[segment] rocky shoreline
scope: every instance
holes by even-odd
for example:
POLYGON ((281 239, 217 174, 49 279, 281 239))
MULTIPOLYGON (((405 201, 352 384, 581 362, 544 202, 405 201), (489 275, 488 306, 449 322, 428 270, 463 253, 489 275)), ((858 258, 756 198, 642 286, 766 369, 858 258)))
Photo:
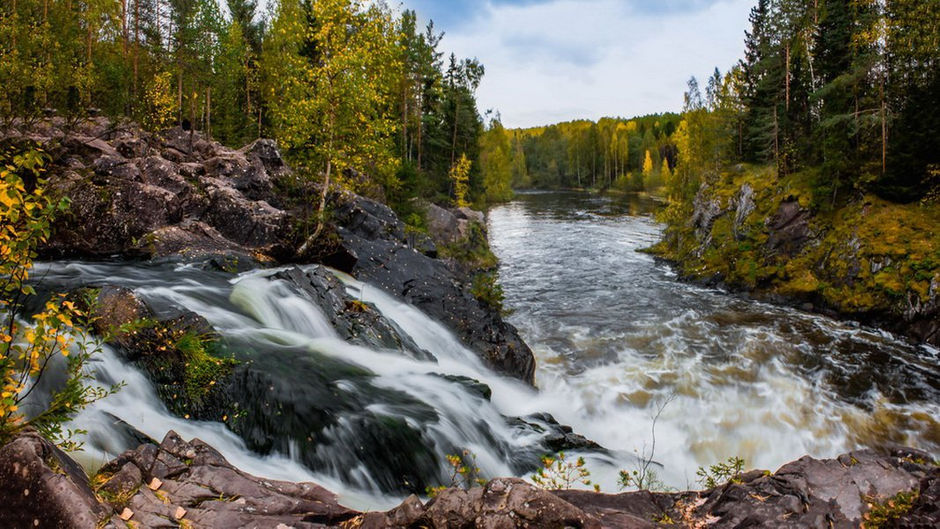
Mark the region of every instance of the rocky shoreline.
POLYGON ((671 205, 664 239, 647 251, 673 265, 683 279, 723 288, 758 299, 886 329, 920 343, 940 345, 940 233, 935 228, 940 219, 940 203, 892 204, 868 194, 834 210, 820 210, 812 205, 806 183, 797 174, 779 179, 740 169, 736 177, 701 187, 692 203, 671 205))
POLYGON ((638 491, 615 494, 575 490, 544 490, 516 478, 497 478, 473 489, 448 488, 426 502, 414 495, 387 512, 358 512, 340 505, 334 494, 316 484, 283 482, 254 477, 233 467, 216 450, 198 440, 186 441, 170 431, 161 443, 147 443, 116 457, 90 479, 74 461, 40 436, 27 432, 0 448, 1 524, 10 529, 35 527, 80 529, 153 528, 254 528, 258 529, 313 528, 369 529, 414 528, 452 529, 461 528, 518 528, 641 529, 676 526, 691 528, 738 528, 747 527, 836 529, 860 527, 934 528, 940 520, 940 467, 923 452, 900 448, 883 452, 856 451, 828 461, 806 457, 783 466, 774 473, 755 470, 738 475, 731 482, 705 491, 667 492, 638 491))

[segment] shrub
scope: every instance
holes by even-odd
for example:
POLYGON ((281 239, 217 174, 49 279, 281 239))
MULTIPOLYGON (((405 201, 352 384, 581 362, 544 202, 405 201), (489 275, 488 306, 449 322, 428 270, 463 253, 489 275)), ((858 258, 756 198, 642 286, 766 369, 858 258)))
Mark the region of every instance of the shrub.
POLYGON ((434 487, 428 487, 426 491, 429 497, 435 497, 441 492, 449 488, 454 488, 458 487, 468 489, 474 486, 485 486, 486 480, 481 477, 479 468, 476 463, 476 455, 468 449, 464 449, 460 454, 450 454, 446 456, 447 463, 451 468, 450 484, 434 487))
POLYGON ((541 458, 542 467, 538 469, 531 479, 538 486, 547 490, 567 490, 578 484, 593 486, 594 491, 600 491, 600 486, 590 480, 590 472, 586 467, 586 462, 582 456, 573 462, 567 460, 564 452, 560 452, 554 456, 546 455, 541 458))
POLYGON ((736 479, 743 469, 746 462, 742 459, 737 457, 729 457, 726 461, 717 463, 706 468, 700 466, 695 474, 700 478, 697 481, 707 489, 711 489, 728 482, 737 482, 736 479))
POLYGON ((28 320, 24 308, 25 299, 36 294, 28 282, 30 270, 39 245, 50 237, 52 219, 68 207, 68 200, 53 200, 45 194, 46 182, 42 177, 45 155, 37 149, 0 155, 0 283, 0 409, 0 446, 26 427, 32 427, 68 451, 79 449, 80 445, 72 440, 73 430, 62 431, 64 423, 89 404, 115 391, 117 387, 103 388, 90 384, 85 367, 91 355, 100 349, 100 343, 85 333, 82 327, 88 325, 89 311, 81 311, 73 301, 59 295, 52 296, 39 311, 28 320), (35 407, 28 416, 21 408, 48 372, 64 360, 65 379, 44 403, 38 404, 35 398, 28 402, 35 407))

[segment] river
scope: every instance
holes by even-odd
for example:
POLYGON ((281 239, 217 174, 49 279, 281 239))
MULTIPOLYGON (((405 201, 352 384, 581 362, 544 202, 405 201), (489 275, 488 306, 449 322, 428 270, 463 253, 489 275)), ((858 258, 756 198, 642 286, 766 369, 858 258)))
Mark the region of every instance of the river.
POLYGON ((545 433, 510 418, 546 412, 610 450, 583 454, 593 478, 605 491, 617 491, 618 470, 632 470, 649 459, 663 487, 695 488, 696 468, 733 456, 744 458, 749 466, 771 469, 805 454, 828 457, 855 448, 898 442, 937 452, 940 447, 940 370, 937 349, 913 345, 885 333, 680 282, 670 268, 637 251, 656 241, 662 229, 650 215, 656 204, 635 196, 608 198, 572 193, 531 193, 489 212, 490 243, 502 262, 499 273, 512 321, 537 355, 537 391, 489 371, 441 325, 372 286, 337 273, 350 294, 373 305, 437 360, 353 346, 339 340, 315 302, 268 270, 232 275, 194 265, 64 262, 41 264, 35 274, 51 289, 114 283, 132 288, 159 312, 181 307, 205 316, 239 355, 258 369, 297 380, 297 399, 324 387, 332 426, 297 439, 287 439, 262 456, 221 423, 186 420, 169 413, 144 375, 107 346, 92 364, 99 384, 126 381, 125 388, 81 413, 71 426, 88 430, 82 461, 92 469, 137 442, 115 418, 158 440, 170 429, 205 440, 245 471, 275 479, 314 480, 339 493, 342 501, 358 509, 390 508, 404 497, 388 454, 423 453, 440 463, 422 477, 443 483, 449 475, 444 456, 466 448, 475 453, 483 476, 530 475, 545 447, 545 433), (368 445, 387 436, 376 428, 389 424, 423 445, 368 445), (460 380, 480 380, 493 390, 489 400, 460 380))

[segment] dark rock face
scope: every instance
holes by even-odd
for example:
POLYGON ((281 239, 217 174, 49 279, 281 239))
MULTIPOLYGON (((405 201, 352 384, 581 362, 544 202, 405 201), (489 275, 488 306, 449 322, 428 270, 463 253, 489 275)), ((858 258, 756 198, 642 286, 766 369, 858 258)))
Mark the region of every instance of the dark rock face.
POLYGON ((347 196, 337 200, 334 215, 340 251, 327 261, 360 279, 367 281, 410 303, 450 328, 470 348, 481 353, 485 362, 496 371, 533 383, 535 366, 532 352, 519 336, 517 330, 505 321, 494 311, 484 306, 469 294, 465 279, 442 261, 428 257, 405 244, 404 227, 391 210, 385 206, 361 197, 347 196))
POLYGON ((49 256, 96 257, 119 255, 132 258, 177 256, 189 259, 234 255, 240 257, 279 252, 281 246, 289 245, 290 230, 287 213, 271 206, 275 180, 291 174, 273 141, 259 140, 238 152, 207 140, 199 133, 174 129, 159 135, 150 134, 133 126, 117 127, 102 119, 84 124, 67 136, 54 126, 42 127, 27 139, 47 146, 54 160, 49 170, 54 190, 72 199, 68 214, 57 219, 54 237, 43 251, 49 256))
POLYGON ((384 317, 372 306, 352 298, 333 274, 320 267, 315 267, 305 273, 296 268, 277 273, 274 277, 288 282, 304 292, 319 305, 340 337, 353 344, 382 349, 393 349, 411 357, 423 360, 436 360, 432 354, 422 349, 393 322, 384 317))

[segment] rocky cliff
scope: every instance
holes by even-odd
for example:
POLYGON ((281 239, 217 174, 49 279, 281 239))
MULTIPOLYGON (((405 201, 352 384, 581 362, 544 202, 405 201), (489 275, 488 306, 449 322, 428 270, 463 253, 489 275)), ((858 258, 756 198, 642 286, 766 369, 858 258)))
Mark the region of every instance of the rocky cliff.
POLYGON ((884 201, 872 195, 858 196, 835 210, 826 204, 814 208, 807 175, 800 174, 779 178, 771 172, 739 168, 736 173, 701 187, 691 204, 673 204, 666 215, 668 225, 663 241, 652 248, 651 252, 674 263, 685 277, 746 291, 759 298, 796 305, 801 308, 841 316, 909 336, 917 341, 940 345, 940 204, 935 201, 903 205, 884 201))
POLYGON ((131 124, 118 124, 99 117, 71 125, 57 119, 40 122, 26 132, 10 131, 0 134, 0 144, 10 146, 39 145, 52 158, 45 171, 54 192, 72 199, 68 213, 57 220, 53 238, 41 251, 45 258, 122 259, 176 259, 211 263, 216 268, 233 271, 275 264, 320 262, 381 286, 391 294, 413 304, 451 328, 460 339, 496 371, 534 383, 534 358, 514 327, 504 321, 497 310, 472 295, 472 278, 453 260, 438 259, 438 248, 427 235, 409 233, 393 211, 384 204, 347 192, 331 192, 328 208, 333 214, 317 245, 306 256, 295 255, 309 221, 309 205, 300 196, 318 196, 318 190, 296 179, 272 140, 260 139, 239 150, 229 149, 194 132, 177 128, 154 134, 131 124))

